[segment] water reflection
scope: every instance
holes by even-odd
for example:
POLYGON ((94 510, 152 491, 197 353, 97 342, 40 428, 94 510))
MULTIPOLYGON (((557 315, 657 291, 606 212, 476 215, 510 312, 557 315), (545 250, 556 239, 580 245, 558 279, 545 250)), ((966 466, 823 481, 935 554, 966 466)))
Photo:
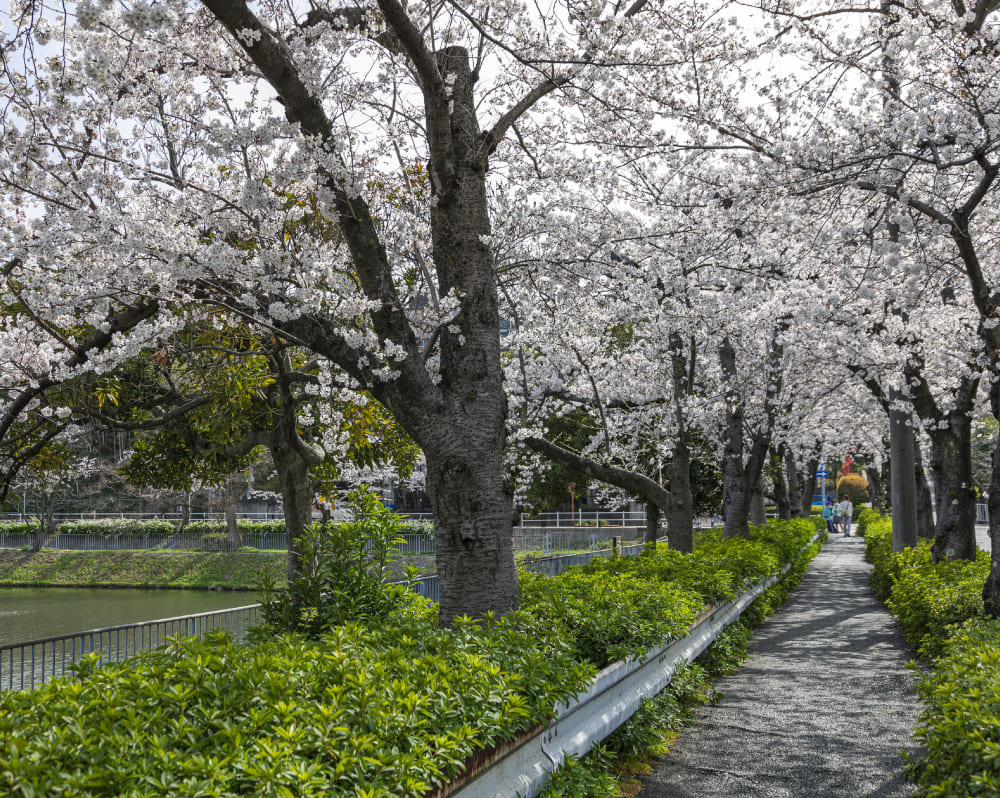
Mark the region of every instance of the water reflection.
POLYGON ((78 588, 0 588, 0 646, 93 629, 224 609, 256 603, 258 596, 251 592, 215 592, 211 591, 78 588))

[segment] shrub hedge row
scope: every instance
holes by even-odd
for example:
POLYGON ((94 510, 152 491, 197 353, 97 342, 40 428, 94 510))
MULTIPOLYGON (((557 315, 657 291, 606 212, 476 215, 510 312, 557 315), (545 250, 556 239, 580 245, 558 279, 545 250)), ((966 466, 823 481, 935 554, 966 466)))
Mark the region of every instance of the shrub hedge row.
POLYGON ((980 551, 975 561, 932 563, 929 541, 921 541, 916 548, 893 554, 891 519, 881 518, 869 525, 865 553, 874 566, 872 586, 896 617, 908 641, 930 665, 930 670, 919 670, 918 692, 925 705, 915 737, 923 747, 923 754, 910 762, 910 778, 918 785, 919 796, 959 796, 1000 795, 1000 621, 984 616, 982 588, 989 571, 989 556, 980 551))
MULTIPOLYGON (((723 541, 716 532, 702 537, 693 556, 662 550, 651 556, 608 560, 556 577, 523 576, 522 609, 501 619, 459 620, 451 630, 438 629, 435 607, 414 596, 390 619, 368 627, 350 622, 310 642, 299 636, 260 631, 250 645, 235 644, 224 636, 182 640, 118 666, 99 667, 84 662, 76 679, 56 680, 33 692, 0 694, 0 793, 14 795, 134 796, 154 794, 177 796, 421 796, 460 772, 470 756, 546 723, 556 704, 583 690, 596 669, 619 657, 638 655, 653 643, 683 635, 704 604, 722 600, 786 562, 796 563, 788 578, 796 580, 808 558, 796 554, 816 531, 811 521, 779 522, 754 531, 752 541, 723 541)), ((767 591, 774 602, 781 588, 767 591)))

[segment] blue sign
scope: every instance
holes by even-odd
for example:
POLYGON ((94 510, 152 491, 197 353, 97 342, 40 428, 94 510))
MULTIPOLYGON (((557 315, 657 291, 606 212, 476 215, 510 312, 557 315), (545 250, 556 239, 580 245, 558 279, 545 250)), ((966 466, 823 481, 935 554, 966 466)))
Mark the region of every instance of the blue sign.
POLYGON ((821 469, 816 472, 816 477, 819 478, 825 478, 829 476, 828 472, 824 469, 821 469))

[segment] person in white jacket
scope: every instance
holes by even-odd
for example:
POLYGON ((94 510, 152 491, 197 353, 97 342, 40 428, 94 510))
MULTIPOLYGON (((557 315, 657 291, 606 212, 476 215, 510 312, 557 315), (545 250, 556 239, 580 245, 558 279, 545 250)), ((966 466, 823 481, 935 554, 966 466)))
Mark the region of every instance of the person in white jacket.
POLYGON ((846 538, 850 536, 853 511, 853 505, 847 496, 845 496, 837 506, 837 509, 842 525, 843 534, 846 538))

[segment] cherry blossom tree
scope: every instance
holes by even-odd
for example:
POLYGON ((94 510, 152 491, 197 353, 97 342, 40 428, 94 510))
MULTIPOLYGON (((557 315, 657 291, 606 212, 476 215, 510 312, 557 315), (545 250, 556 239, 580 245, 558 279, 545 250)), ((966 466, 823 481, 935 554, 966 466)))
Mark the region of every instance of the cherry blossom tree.
MULTIPOLYGON (((199 6, 175 1, 117 6, 81 2, 68 20, 31 13, 28 25, 6 44, 6 63, 27 65, 6 73, 2 178, 9 277, 30 303, 41 327, 67 328, 57 317, 69 309, 98 331, 111 334, 109 319, 145 302, 190 301, 221 307, 336 363, 393 413, 427 456, 427 484, 437 518, 442 621, 517 607, 516 575, 511 541, 512 493, 503 473, 507 407, 502 385, 500 320, 487 193, 489 175, 520 159, 536 159, 559 134, 557 117, 584 114, 585 99, 599 98, 602 75, 664 75, 679 62, 670 44, 681 40, 669 10, 639 1, 625 7, 559 2, 540 12, 531 5, 403 5, 394 0, 350 6, 264 6, 253 11, 243 0, 207 0, 199 6), (57 51, 23 48, 67 31, 57 51)), ((175 327, 162 313, 129 336, 116 335, 104 354, 77 354, 82 342, 72 335, 55 336, 58 358, 70 368, 101 369, 175 327)))

